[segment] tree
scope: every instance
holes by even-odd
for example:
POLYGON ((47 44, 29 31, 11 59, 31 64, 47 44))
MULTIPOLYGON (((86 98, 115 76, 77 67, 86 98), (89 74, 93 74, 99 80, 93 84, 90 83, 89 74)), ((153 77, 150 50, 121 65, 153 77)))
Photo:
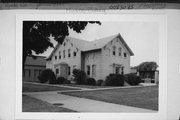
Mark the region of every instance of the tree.
POLYGON ((137 66, 137 70, 140 71, 155 71, 156 70, 158 66, 156 62, 145 62, 141 63, 141 64, 137 66))
POLYGON ((27 55, 32 55, 33 50, 36 54, 40 54, 43 53, 50 47, 54 47, 52 42, 49 37, 53 37, 55 41, 56 41, 61 44, 64 40, 65 37, 69 35, 69 29, 72 29, 78 33, 81 33, 82 30, 84 30, 88 23, 95 23, 101 25, 101 23, 97 21, 23 21, 23 68, 24 66, 27 55))

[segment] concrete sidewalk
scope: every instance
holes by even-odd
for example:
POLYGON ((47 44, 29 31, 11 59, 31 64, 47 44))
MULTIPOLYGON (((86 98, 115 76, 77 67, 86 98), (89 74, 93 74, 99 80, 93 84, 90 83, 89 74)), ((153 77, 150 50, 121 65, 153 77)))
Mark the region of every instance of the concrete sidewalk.
POLYGON ((112 103, 102 102, 104 101, 99 101, 83 98, 76 97, 67 95, 59 94, 56 92, 58 91, 54 92, 39 92, 27 93, 23 93, 23 94, 39 99, 43 101, 45 101, 52 104, 64 104, 59 106, 66 108, 79 112, 129 112, 137 113, 135 112, 141 113, 145 113, 149 112, 151 113, 158 112, 156 111, 145 109, 134 107, 127 106, 123 105, 120 105, 112 103))

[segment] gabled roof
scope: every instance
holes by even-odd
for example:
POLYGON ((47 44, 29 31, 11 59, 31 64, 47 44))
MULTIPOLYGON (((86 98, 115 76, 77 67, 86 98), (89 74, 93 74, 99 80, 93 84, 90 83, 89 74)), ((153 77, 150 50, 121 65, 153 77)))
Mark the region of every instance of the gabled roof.
POLYGON ((100 49, 106 45, 106 44, 118 36, 116 35, 118 34, 110 36, 104 38, 98 39, 90 42, 90 44, 88 44, 84 45, 84 49, 81 51, 88 51, 96 49, 100 49))
MULTIPOLYGON (((103 47, 115 38, 119 38, 122 43, 129 52, 131 56, 134 55, 134 54, 127 44, 126 43, 120 34, 119 32, 118 34, 103 38, 92 41, 88 41, 80 39, 74 38, 68 36, 68 37, 65 38, 69 40, 72 42, 72 43, 76 45, 76 47, 77 47, 82 51, 84 52, 93 50, 100 49, 103 47)), ((58 47, 59 49, 60 44, 57 44, 55 48, 52 52, 51 55, 47 58, 51 58, 53 54, 56 50, 58 47)))

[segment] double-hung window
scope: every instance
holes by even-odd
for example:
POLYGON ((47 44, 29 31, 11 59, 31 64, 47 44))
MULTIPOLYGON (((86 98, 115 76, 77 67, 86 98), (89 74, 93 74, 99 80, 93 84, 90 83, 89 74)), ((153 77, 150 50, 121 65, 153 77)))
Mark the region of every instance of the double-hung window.
POLYGON ((114 57, 116 54, 116 46, 113 46, 113 50, 112 53, 114 57))
POLYGON ((65 58, 65 50, 63 50, 63 58, 65 58))
POLYGON ((96 77, 96 65, 92 65, 92 76, 95 77, 96 77))
POLYGON ((70 49, 68 49, 68 57, 71 57, 70 49))
POLYGON ((87 75, 90 75, 90 65, 87 65, 87 75))
POLYGON ((121 56, 122 48, 119 48, 119 56, 121 56))

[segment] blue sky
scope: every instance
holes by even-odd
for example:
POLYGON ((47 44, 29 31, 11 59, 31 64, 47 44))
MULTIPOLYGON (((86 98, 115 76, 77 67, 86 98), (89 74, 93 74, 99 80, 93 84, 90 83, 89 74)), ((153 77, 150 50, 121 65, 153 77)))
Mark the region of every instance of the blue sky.
MULTIPOLYGON (((130 65, 133 66, 135 66, 145 61, 154 61, 158 63, 158 53, 159 55, 158 44, 158 34, 159 30, 158 27, 158 23, 154 22, 105 22, 101 21, 102 24, 101 25, 93 24, 88 24, 85 29, 85 30, 82 31, 82 33, 77 33, 72 30, 68 30, 70 31, 70 35, 69 36, 77 38, 84 39, 88 41, 90 41, 101 38, 120 33, 121 35, 132 50, 133 51, 135 55, 131 57, 130 65)), ((52 49, 48 49, 46 53, 42 54, 47 56, 51 53, 52 49)))

